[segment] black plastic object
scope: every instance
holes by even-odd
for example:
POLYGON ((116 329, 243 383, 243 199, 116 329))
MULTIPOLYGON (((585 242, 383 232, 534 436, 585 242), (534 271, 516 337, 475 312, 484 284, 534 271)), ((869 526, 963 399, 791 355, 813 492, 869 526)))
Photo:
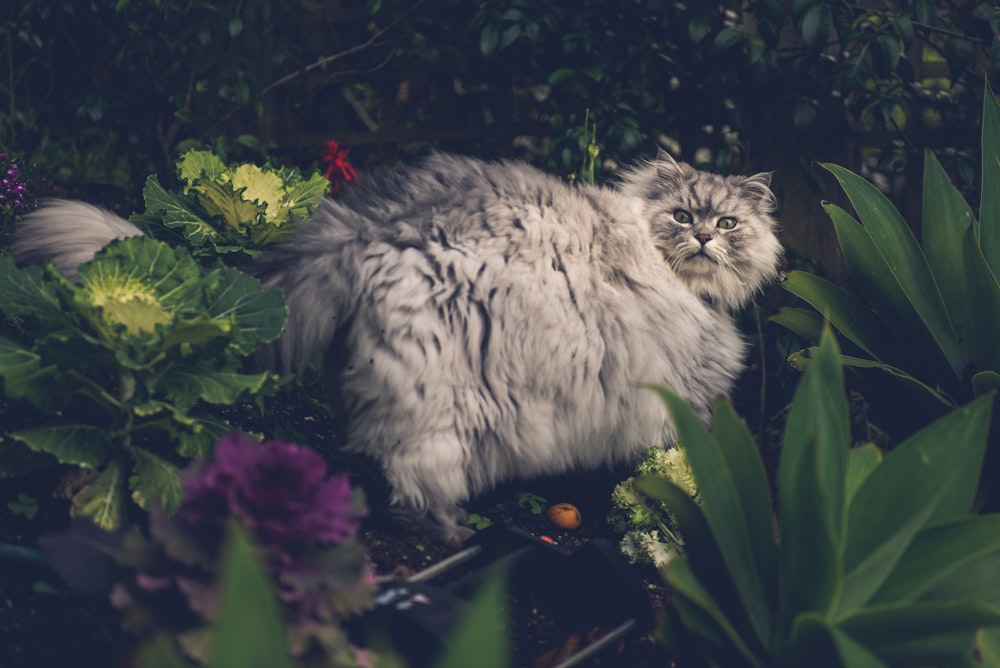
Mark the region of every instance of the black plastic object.
POLYGON ((653 611, 639 579, 612 544, 603 540, 592 540, 573 552, 545 542, 518 528, 507 525, 493 525, 471 537, 460 552, 404 580, 383 584, 376 598, 376 609, 364 618, 362 627, 367 636, 373 630, 387 638, 393 649, 404 657, 411 668, 431 666, 447 645, 458 621, 462 619, 480 586, 499 569, 506 570, 509 598, 531 595, 531 601, 540 601, 550 616, 559 616, 560 627, 580 629, 603 629, 602 635, 558 664, 558 668, 580 665, 618 639, 650 629, 654 622, 653 611))

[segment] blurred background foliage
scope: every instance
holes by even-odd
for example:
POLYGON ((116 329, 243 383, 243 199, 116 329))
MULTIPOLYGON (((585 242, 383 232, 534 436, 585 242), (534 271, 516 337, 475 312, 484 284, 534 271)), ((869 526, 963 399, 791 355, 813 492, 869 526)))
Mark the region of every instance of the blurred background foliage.
POLYGON ((610 176, 617 165, 651 153, 658 141, 685 160, 724 172, 777 169, 786 244, 825 263, 836 263, 835 242, 818 202, 834 186, 813 163, 838 162, 869 177, 906 209, 919 204, 920 152, 933 148, 961 190, 971 194, 978 182, 979 113, 986 74, 1000 81, 1000 8, 993 1, 939 0, 845 2, 841 0, 751 0, 704 3, 657 0, 248 0, 238 3, 213 2, 28 0, 0 8, 0 146, 19 156, 32 174, 85 198, 135 207, 147 174, 171 178, 173 161, 182 149, 208 144, 234 161, 269 157, 306 168, 318 163, 325 140, 336 139, 359 168, 407 158, 433 145, 484 155, 522 157, 568 177, 582 172, 589 138, 585 115, 601 149, 596 176, 610 176))

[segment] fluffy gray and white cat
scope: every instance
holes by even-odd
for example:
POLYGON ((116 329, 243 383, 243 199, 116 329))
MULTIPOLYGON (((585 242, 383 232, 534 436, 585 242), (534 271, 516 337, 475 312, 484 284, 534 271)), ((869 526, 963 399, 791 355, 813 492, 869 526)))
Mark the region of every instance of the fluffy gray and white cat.
MULTIPOLYGON (((395 504, 431 518, 452 538, 461 533, 462 503, 502 481, 631 461, 652 445, 670 445, 675 435, 662 402, 642 384, 660 383, 686 398, 707 419, 714 397, 729 392, 744 363, 744 343, 730 316, 776 276, 782 248, 775 234, 770 175, 722 176, 696 170, 660 151, 656 159, 625 172, 615 188, 567 184, 528 165, 435 154, 409 169, 373 175, 337 199, 326 199, 290 241, 263 255, 250 270, 268 287, 282 290, 290 311, 284 334, 270 352, 271 363, 289 371, 322 353, 329 390, 346 422, 346 448, 372 456, 384 469, 395 504)), ((12 251, 21 261, 51 256, 67 274, 109 240, 139 231, 115 215, 80 203, 56 202, 26 217, 12 251)))

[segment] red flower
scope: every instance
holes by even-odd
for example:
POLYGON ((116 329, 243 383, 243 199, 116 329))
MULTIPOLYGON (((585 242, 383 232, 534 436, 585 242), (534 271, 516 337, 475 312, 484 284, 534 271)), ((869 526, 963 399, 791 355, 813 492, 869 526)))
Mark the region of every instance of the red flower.
POLYGON ((359 177, 356 169, 346 161, 349 149, 340 147, 336 140, 328 140, 325 144, 325 149, 323 155, 323 161, 327 166, 324 174, 331 184, 331 194, 335 194, 340 190, 341 182, 348 184, 352 183, 359 177))

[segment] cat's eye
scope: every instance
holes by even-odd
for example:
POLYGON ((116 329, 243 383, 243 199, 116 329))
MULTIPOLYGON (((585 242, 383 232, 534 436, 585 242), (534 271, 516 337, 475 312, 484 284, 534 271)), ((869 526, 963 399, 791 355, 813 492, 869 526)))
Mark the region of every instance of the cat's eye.
POLYGON ((693 218, 691 213, 683 209, 676 209, 673 214, 674 219, 679 223, 687 225, 692 223, 693 218))
POLYGON ((732 230, 737 226, 738 222, 736 217, 721 217, 717 222, 717 228, 724 230, 732 230))

